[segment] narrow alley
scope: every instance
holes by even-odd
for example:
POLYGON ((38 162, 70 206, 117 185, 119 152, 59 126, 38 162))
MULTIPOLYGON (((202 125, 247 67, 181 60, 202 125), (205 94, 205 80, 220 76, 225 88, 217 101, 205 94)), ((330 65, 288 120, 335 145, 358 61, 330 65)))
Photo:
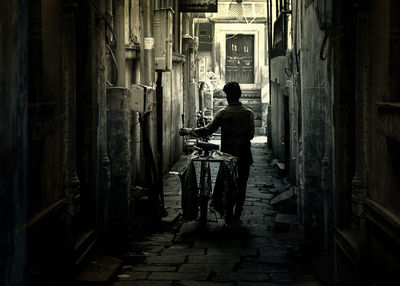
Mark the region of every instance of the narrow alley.
MULTIPOLYGON (((279 174, 279 168, 271 165, 272 154, 266 146, 266 137, 256 137, 252 144, 254 160, 248 185, 244 211, 242 217, 243 225, 228 229, 219 215, 211 218, 207 229, 199 228, 199 221, 185 222, 179 219, 160 233, 150 229, 134 232, 130 238, 129 252, 122 257, 123 265, 117 276, 117 281, 111 284, 115 286, 177 285, 187 286, 202 285, 247 286, 270 285, 307 285, 312 286, 321 285, 302 255, 304 239, 298 224, 288 221, 275 225, 277 215, 286 214, 271 205, 271 200, 284 192, 287 186, 279 174)), ((167 175, 164 186, 166 207, 169 212, 179 215, 180 209, 180 181, 174 172, 181 170, 188 156, 183 156, 172 169, 172 174, 167 175)))
POLYGON ((0 286, 127 286, 142 285, 229 286, 290 285, 297 286, 400 285, 400 31, 400 0, 7 0, 1 2, 0 27, 0 286))

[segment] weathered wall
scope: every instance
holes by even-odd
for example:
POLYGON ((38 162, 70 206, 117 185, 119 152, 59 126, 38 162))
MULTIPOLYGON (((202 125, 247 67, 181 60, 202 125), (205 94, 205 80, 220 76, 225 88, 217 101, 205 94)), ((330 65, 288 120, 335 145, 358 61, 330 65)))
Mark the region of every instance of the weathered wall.
MULTIPOLYGON (((262 121, 262 125, 264 128, 267 124, 267 115, 268 107, 270 99, 270 92, 269 94, 270 88, 268 72, 268 66, 264 66, 263 68, 262 66, 261 77, 261 97, 262 113, 261 111, 262 117, 261 115, 262 121)), ((268 63, 266 60, 265 64, 267 65, 268 63)))
POLYGON ((131 99, 130 94, 127 89, 119 87, 115 87, 107 89, 107 144, 110 161, 111 181, 111 188, 108 200, 108 212, 109 236, 108 240, 112 243, 111 249, 119 249, 124 243, 126 239, 128 227, 128 196, 131 186, 131 168, 132 164, 131 149, 131 140, 130 133, 131 123, 130 119, 131 111, 131 99))
MULTIPOLYGON (((84 184, 82 189, 86 195, 79 196, 78 190, 79 182, 76 171, 70 168, 76 160, 76 141, 75 116, 77 112, 81 115, 81 128, 89 131, 83 135, 96 141, 95 100, 95 92, 87 81, 91 82, 96 76, 91 61, 96 52, 91 47, 92 39, 87 39, 83 42, 77 40, 93 27, 93 14, 89 15, 87 6, 82 5, 81 18, 77 20, 77 7, 60 1, 38 0, 19 4, 11 2, 3 10, 7 14, 1 16, 7 23, 1 23, 2 31, 1 40, 5 39, 1 53, 1 64, 8 69, 2 69, 1 75, 3 107, 1 121, 1 199, 7 206, 0 206, 1 211, 5 210, 4 221, 0 226, 2 244, 0 254, 1 265, 7 265, 6 272, 1 277, 6 279, 6 285, 23 285, 27 277, 34 283, 44 280, 50 281, 71 270, 70 266, 78 256, 73 247, 75 236, 87 222, 88 201, 95 203, 92 186, 96 186, 97 158, 97 146, 80 137, 80 157, 82 161, 81 178, 84 169, 90 165, 91 172, 87 174, 85 183, 90 181, 91 186, 84 184), (77 61, 76 54, 86 54, 86 62, 77 61), (78 83, 75 71, 77 62, 81 63, 78 83), (80 97, 77 105, 75 90, 79 90, 80 97), (71 215, 82 215, 77 219, 71 215), (79 25, 81 29, 74 29, 79 25), (3 166, 7 162, 10 166, 3 166)), ((91 218, 96 214, 91 211, 91 218)))
POLYGON ((318 24, 315 6, 317 1, 294 1, 292 7, 291 28, 287 34, 289 45, 286 56, 278 56, 271 59, 271 133, 272 145, 275 156, 280 162, 285 163, 285 168, 290 181, 299 188, 298 213, 299 217, 305 224, 308 244, 313 245, 315 251, 320 252, 333 248, 332 236, 333 226, 331 219, 333 215, 333 149, 332 93, 331 53, 329 49, 329 40, 323 45, 326 35, 318 24))
MULTIPOLYGON (((111 35, 102 14, 106 15, 107 21, 112 24, 113 19, 106 11, 106 1, 71 1, 36 0, 32 1, 8 1, 0 11, 0 65, 5 68, 0 70, 1 109, 0 116, 0 213, 2 217, 0 228, 0 285, 24 285, 27 274, 34 284, 62 278, 72 278, 72 270, 88 252, 96 239, 104 241, 105 233, 112 234, 115 243, 111 248, 120 247, 127 229, 130 188, 136 174, 133 170, 140 171, 143 176, 148 175, 139 163, 144 161, 137 113, 131 110, 129 94, 125 88, 144 79, 143 70, 152 74, 152 66, 141 69, 140 65, 144 66, 143 57, 138 46, 143 37, 142 11, 138 0, 117 2, 125 4, 125 23, 120 17, 116 22, 124 24, 122 43, 122 53, 128 57, 119 70, 121 77, 125 79, 121 87, 109 89, 107 95, 105 76, 113 64, 104 44, 109 42, 111 35), (132 159, 132 154, 137 154, 136 161, 132 159)), ((173 71, 164 73, 164 101, 157 104, 164 106, 165 170, 167 172, 182 152, 182 140, 178 131, 181 126, 184 102, 184 81, 188 83, 185 93, 192 104, 198 102, 195 51, 192 41, 191 47, 187 49, 189 61, 185 67, 184 55, 175 55, 173 71)))
MULTIPOLYGON (((38 0, 29 3, 29 53, 28 57, 29 71, 29 83, 28 120, 29 138, 28 143, 29 153, 28 176, 29 192, 28 219, 26 223, 28 236, 28 259, 27 272, 30 278, 39 281, 46 279, 53 279, 55 275, 59 275, 68 269, 67 264, 72 261, 74 253, 68 258, 62 247, 71 246, 73 242, 68 239, 74 235, 72 229, 77 229, 80 224, 75 221, 74 226, 67 235, 63 219, 70 210, 74 209, 74 215, 78 215, 80 208, 75 208, 82 200, 76 187, 79 185, 75 166, 67 171, 66 165, 71 166, 75 164, 77 155, 76 148, 77 133, 75 127, 76 112, 83 114, 83 106, 77 103, 77 90, 84 86, 78 86, 75 68, 78 52, 85 52, 78 39, 87 29, 74 30, 79 24, 76 16, 78 7, 69 10, 68 22, 65 22, 63 4, 58 1, 38 0), (68 152, 68 158, 66 153, 67 145, 71 146, 68 152), (66 131, 67 121, 70 129, 66 131), (57 263, 63 267, 56 267, 57 263)), ((85 80, 83 76, 87 71, 82 63, 80 78, 81 82, 85 80)))
POLYGON ((338 228, 336 238, 342 256, 352 263, 353 270, 360 284, 398 284, 400 280, 398 269, 400 253, 400 226, 399 222, 400 212, 399 196, 400 182, 398 174, 400 154, 400 135, 398 131, 400 120, 398 103, 400 99, 398 93, 400 83, 398 66, 400 62, 398 32, 400 25, 400 20, 396 12, 400 9, 398 1, 351 1, 348 6, 336 5, 336 12, 338 20, 337 34, 342 37, 334 41, 335 53, 342 55, 343 61, 335 65, 335 113, 336 173, 338 228))
POLYGON ((298 139, 298 126, 299 122, 298 118, 299 110, 299 103, 296 92, 295 87, 296 89, 295 79, 291 78, 286 81, 287 90, 289 94, 289 111, 290 131, 289 129, 290 137, 290 170, 288 170, 288 176, 293 184, 297 184, 298 180, 297 179, 297 167, 299 155, 298 148, 299 148, 298 139))
POLYGON ((369 85, 369 91, 371 103, 369 109, 370 120, 369 121, 369 152, 370 156, 369 165, 369 193, 368 197, 389 210, 396 216, 400 217, 400 193, 400 182, 398 169, 394 168, 400 166, 395 162, 396 150, 399 146, 399 133, 391 130, 399 128, 394 124, 398 123, 398 109, 390 112, 383 107, 380 108, 375 105, 380 102, 397 103, 400 101, 397 88, 399 79, 395 77, 392 73, 398 74, 395 65, 399 60, 399 56, 396 49, 398 46, 398 40, 394 34, 399 26, 393 15, 393 6, 399 6, 392 1, 386 1, 384 4, 377 1, 372 1, 370 19, 384 19, 371 28, 370 57, 371 61, 370 76, 372 80, 369 85), (392 6, 387 2, 393 2, 392 6))
MULTIPOLYGON (((304 188, 305 210, 305 219, 306 225, 309 229, 309 244, 316 243, 320 248, 323 244, 324 226, 324 216, 329 214, 324 212, 324 201, 329 199, 321 188, 321 177, 322 163, 325 153, 325 141, 326 133, 331 132, 332 122, 326 122, 326 113, 332 112, 329 102, 330 96, 330 79, 327 73, 328 69, 327 62, 320 59, 320 51, 325 34, 319 28, 313 3, 308 6, 303 8, 303 32, 301 35, 300 47, 301 51, 300 58, 302 117, 302 137, 304 157, 304 188)), ((331 145, 332 141, 327 143, 331 145)), ((331 158, 330 154, 327 155, 331 158)))
POLYGON ((182 137, 179 134, 179 130, 182 126, 182 120, 181 116, 183 112, 183 65, 182 61, 174 61, 172 71, 163 74, 163 149, 163 173, 167 173, 182 153, 183 147, 182 137))
POLYGON ((53 1, 37 1, 30 4, 29 74, 29 127, 29 151, 30 155, 29 162, 30 166, 29 179, 30 190, 29 195, 29 214, 32 216, 64 197, 63 182, 63 116, 63 94, 62 75, 60 71, 62 66, 62 38, 56 36, 61 34, 61 4, 53 1))
POLYGON ((27 45, 27 4, 14 0, 4 2, 0 11, 0 25, 1 29, 0 44, 0 67, 0 94, 1 99, 0 112, 0 214, 2 218, 0 225, 0 285, 24 285, 26 281, 25 273, 26 259, 26 232, 16 232, 27 218, 27 192, 26 174, 27 152, 26 146, 27 140, 27 111, 26 107, 27 97, 27 45))
POLYGON ((196 113, 199 109, 199 93, 198 87, 196 83, 196 68, 195 55, 194 42, 190 39, 185 39, 182 46, 183 52, 185 55, 185 61, 183 66, 184 88, 184 100, 183 98, 184 106, 184 127, 192 127, 196 125, 196 113))
POLYGON ((275 156, 279 161, 283 163, 285 158, 284 141, 284 97, 286 93, 286 84, 287 76, 284 71, 287 66, 287 56, 272 57, 271 64, 271 116, 272 116, 271 120, 272 126, 271 125, 272 144, 275 156))
POLYGON ((388 284, 393 283, 400 283, 400 275, 398 269, 400 253, 400 178, 399 174, 400 166, 400 137, 399 126, 400 122, 399 93, 400 78, 398 68, 400 61, 399 51, 400 47, 398 33, 400 26, 400 20, 396 11, 400 10, 400 3, 396 1, 378 1, 372 0, 368 12, 368 21, 375 24, 369 26, 369 57, 370 63, 369 78, 364 80, 367 93, 367 131, 367 182, 366 217, 368 221, 367 229, 368 233, 367 245, 369 261, 366 271, 374 280, 388 284))

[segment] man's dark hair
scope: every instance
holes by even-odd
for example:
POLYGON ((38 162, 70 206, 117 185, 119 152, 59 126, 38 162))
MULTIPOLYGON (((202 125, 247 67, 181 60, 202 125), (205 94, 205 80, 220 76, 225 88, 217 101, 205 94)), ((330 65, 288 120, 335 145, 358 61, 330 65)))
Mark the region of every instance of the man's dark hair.
POLYGON ((242 92, 238 83, 236 82, 227 82, 223 88, 224 93, 225 92, 227 99, 228 102, 234 102, 238 101, 241 96, 242 92))

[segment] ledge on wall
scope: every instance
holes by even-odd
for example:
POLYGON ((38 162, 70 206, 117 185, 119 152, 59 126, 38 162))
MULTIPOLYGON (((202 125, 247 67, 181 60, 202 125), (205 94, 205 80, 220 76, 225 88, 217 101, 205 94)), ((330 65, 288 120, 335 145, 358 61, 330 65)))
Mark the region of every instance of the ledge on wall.
POLYGON ((400 243, 400 218, 390 211, 376 202, 368 198, 366 200, 366 216, 369 221, 374 224, 379 228, 391 238, 400 243))
POLYGON ((178 53, 173 53, 173 59, 172 57, 173 62, 183 62, 184 64, 185 60, 185 55, 178 53))

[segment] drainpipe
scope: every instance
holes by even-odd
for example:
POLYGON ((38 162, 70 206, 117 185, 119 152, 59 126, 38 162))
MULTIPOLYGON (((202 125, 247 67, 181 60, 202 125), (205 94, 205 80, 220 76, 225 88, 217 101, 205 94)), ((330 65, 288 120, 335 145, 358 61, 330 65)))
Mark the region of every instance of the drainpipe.
MULTIPOLYGON (((149 194, 152 205, 155 212, 155 217, 158 223, 161 219, 160 206, 160 196, 162 200, 162 176, 159 163, 158 163, 160 159, 158 155, 159 153, 157 147, 162 148, 162 146, 157 146, 157 104, 154 92, 146 94, 148 100, 153 102, 152 110, 141 116, 142 125, 141 123, 143 141, 143 145, 145 156, 145 165, 146 175, 149 185, 149 194)), ((155 82, 154 55, 154 33, 153 24, 155 0, 143 0, 143 34, 144 38, 143 49, 143 77, 141 77, 141 83, 149 87, 153 87, 155 82)), ((157 103, 162 105, 162 102, 157 103)))
POLYGON ((114 19, 114 29, 116 37, 117 46, 116 47, 116 51, 115 55, 117 64, 118 74, 117 87, 125 87, 125 27, 124 0, 113 0, 112 4, 113 4, 115 16, 114 19))
POLYGON ((272 42, 272 16, 271 14, 272 0, 267 0, 267 8, 268 28, 268 56, 269 76, 269 102, 271 105, 271 62, 272 42))
POLYGON ((272 0, 267 0, 267 4, 268 32, 268 60, 269 82, 269 101, 267 117, 267 121, 268 129, 267 133, 268 139, 268 144, 269 148, 272 148, 272 128, 271 124, 272 124, 271 114, 272 108, 271 109, 272 101, 272 83, 271 78, 272 74, 271 69, 271 64, 272 42, 272 23, 273 25, 272 16, 272 0))
POLYGON ((148 86, 152 86, 155 78, 154 73, 154 48, 153 25, 153 15, 154 5, 153 0, 143 0, 143 18, 144 26, 143 24, 144 39, 145 43, 143 48, 144 54, 144 59, 143 57, 145 68, 142 83, 148 86))
MULTIPOLYGON (((144 64, 144 71, 142 83, 147 86, 152 86, 155 81, 154 64, 154 49, 153 22, 154 0, 143 0, 143 18, 144 26, 143 24, 144 36, 144 47, 143 51, 144 57, 143 56, 144 64), (146 42, 149 43, 146 46, 146 42)), ((153 105, 153 110, 145 115, 146 127, 148 130, 149 139, 151 147, 153 154, 156 154, 156 116, 156 111, 153 105)), ((153 98, 149 99, 154 102, 154 95, 152 95, 153 98)), ((157 162, 156 158, 153 159, 157 162)))

